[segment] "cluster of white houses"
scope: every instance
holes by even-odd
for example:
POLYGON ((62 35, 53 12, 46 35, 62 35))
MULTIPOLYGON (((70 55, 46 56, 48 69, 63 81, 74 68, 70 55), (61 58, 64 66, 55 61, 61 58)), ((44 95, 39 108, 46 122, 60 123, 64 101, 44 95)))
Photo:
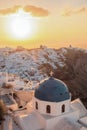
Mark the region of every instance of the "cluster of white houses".
POLYGON ((28 103, 24 109, 19 109, 18 110, 16 102, 14 105, 14 108, 12 113, 12 117, 10 117, 10 119, 12 118, 12 122, 7 120, 4 123, 6 127, 6 123, 7 125, 6 129, 5 128, 4 126, 4 130, 82 130, 87 130, 87 110, 79 99, 77 99, 72 102, 71 101, 71 95, 65 83, 59 80, 52 77, 49 77, 49 78, 42 81, 39 84, 36 88, 31 102, 28 103), (13 122, 15 122, 17 126, 13 125, 13 122), (11 126, 12 124, 12 128, 11 126))

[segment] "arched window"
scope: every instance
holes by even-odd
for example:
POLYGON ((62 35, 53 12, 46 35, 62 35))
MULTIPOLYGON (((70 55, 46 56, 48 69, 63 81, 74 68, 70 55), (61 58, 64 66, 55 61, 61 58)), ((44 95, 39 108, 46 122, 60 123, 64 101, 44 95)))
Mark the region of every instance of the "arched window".
POLYGON ((65 111, 65 105, 63 103, 62 108, 62 113, 66 112, 65 111))
POLYGON ((46 108, 46 113, 51 113, 51 109, 50 105, 47 105, 46 108))
POLYGON ((35 103, 36 109, 38 109, 38 103, 37 102, 35 103))

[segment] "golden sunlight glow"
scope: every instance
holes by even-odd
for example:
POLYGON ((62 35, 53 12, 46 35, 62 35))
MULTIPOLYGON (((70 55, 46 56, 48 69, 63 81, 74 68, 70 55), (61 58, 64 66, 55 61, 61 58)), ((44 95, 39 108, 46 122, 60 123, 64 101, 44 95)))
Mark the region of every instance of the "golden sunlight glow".
POLYGON ((34 18, 28 13, 24 12, 23 9, 19 9, 17 13, 10 16, 9 17, 8 26, 8 30, 11 36, 17 39, 23 39, 32 37, 32 36, 36 31, 36 22, 34 18))

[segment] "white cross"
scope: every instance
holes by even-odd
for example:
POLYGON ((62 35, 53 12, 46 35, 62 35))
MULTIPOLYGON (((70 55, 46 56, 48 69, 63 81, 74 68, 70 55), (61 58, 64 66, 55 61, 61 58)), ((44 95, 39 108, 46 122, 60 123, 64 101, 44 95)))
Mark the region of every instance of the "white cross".
POLYGON ((54 73, 53 72, 52 70, 50 73, 51 78, 52 77, 54 73))

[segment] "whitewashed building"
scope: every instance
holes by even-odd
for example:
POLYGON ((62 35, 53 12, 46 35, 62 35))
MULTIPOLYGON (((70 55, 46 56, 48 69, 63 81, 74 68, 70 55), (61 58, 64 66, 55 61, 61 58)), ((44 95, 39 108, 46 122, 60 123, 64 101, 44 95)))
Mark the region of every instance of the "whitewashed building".
POLYGON ((77 99, 72 102, 71 101, 71 95, 66 84, 59 80, 52 77, 46 79, 39 84, 36 88, 34 96, 30 105, 28 105, 26 110, 16 113, 15 118, 16 123, 17 123, 20 128, 20 130, 87 130, 87 110, 79 99, 77 99))

